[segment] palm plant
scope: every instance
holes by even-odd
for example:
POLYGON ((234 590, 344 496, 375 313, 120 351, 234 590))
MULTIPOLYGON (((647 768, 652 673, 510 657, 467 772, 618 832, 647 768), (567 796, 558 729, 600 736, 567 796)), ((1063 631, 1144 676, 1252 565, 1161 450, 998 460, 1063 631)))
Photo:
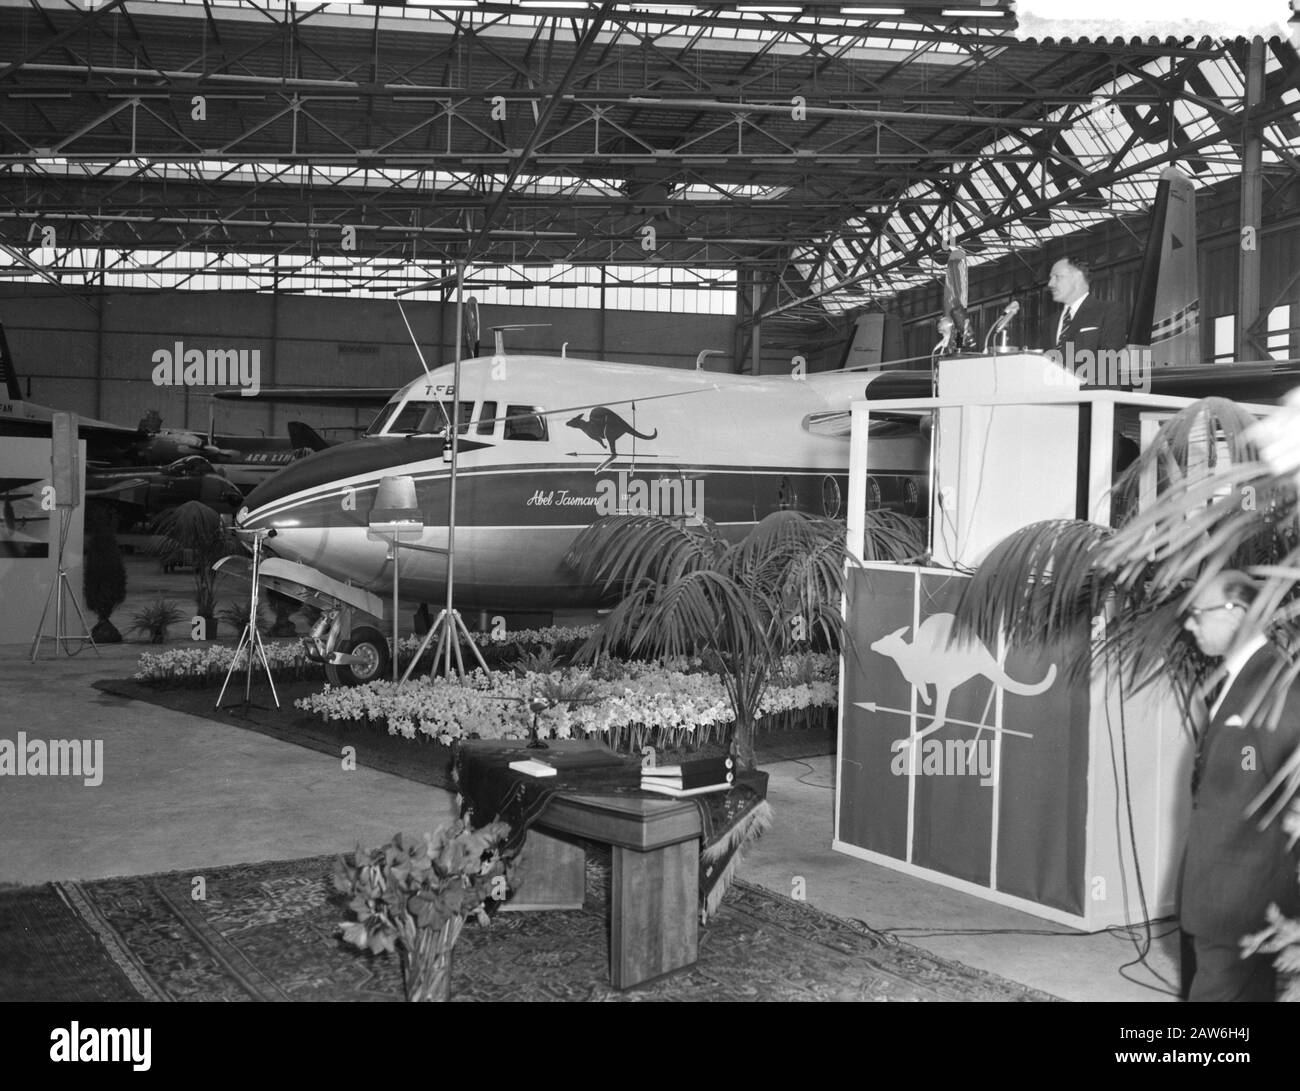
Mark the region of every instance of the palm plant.
POLYGON ((190 501, 159 516, 155 529, 161 540, 155 551, 161 555, 164 566, 183 562, 192 564, 195 590, 196 613, 206 619, 215 632, 214 619, 216 602, 214 562, 238 551, 238 544, 218 513, 199 501, 190 501))
MULTIPOLYGON (((763 518, 740 543, 728 543, 709 521, 697 529, 654 516, 614 516, 601 519, 579 533, 566 556, 566 563, 607 592, 623 597, 574 658, 585 662, 615 651, 671 656, 701 655, 717 664, 735 715, 730 744, 742 769, 755 766, 753 728, 766 687, 784 651, 818 641, 837 648, 845 631, 839 611, 846 554, 843 522, 782 510, 763 518)), ((868 512, 864 549, 868 560, 898 560, 919 555, 924 546, 919 522, 887 511, 868 512)))
MULTIPOLYGON (((242 633, 247 626, 250 618, 249 600, 245 599, 230 600, 225 607, 217 611, 217 617, 231 627, 235 633, 242 633)), ((261 633, 267 633, 268 628, 265 615, 259 602, 257 628, 261 633)), ((269 635, 275 635, 273 631, 269 635)))
POLYGON ((1118 530, 1074 519, 1036 523, 1016 531, 992 550, 974 573, 955 612, 958 627, 992 643, 1002 633, 1013 643, 1051 644, 1098 618, 1090 658, 1074 665, 1076 678, 1104 661, 1115 665, 1127 682, 1137 688, 1165 678, 1183 700, 1192 694, 1206 662, 1183 637, 1182 610, 1205 582, 1227 567, 1275 574, 1254 612, 1267 625, 1293 619, 1296 610, 1282 605, 1300 571, 1285 572, 1300 561, 1295 551, 1300 538, 1294 476, 1261 462, 1256 418, 1228 400, 1212 398, 1192 403, 1166 421, 1149 447, 1121 474, 1114 487, 1115 507, 1127 514, 1118 530))
POLYGON ((169 627, 184 620, 184 616, 175 602, 160 598, 136 611, 132 614, 132 626, 128 632, 139 632, 149 637, 151 642, 157 644, 165 642, 169 627))

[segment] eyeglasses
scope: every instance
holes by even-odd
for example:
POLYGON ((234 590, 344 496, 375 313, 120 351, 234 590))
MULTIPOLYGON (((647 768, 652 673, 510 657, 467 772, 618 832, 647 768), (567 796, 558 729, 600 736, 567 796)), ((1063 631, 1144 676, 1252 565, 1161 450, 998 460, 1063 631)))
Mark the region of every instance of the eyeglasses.
POLYGON ((1186 612, 1188 618, 1198 621, 1203 614, 1210 613, 1220 610, 1242 609, 1241 604, 1233 602, 1227 602, 1221 604, 1205 607, 1195 607, 1189 608, 1186 612))

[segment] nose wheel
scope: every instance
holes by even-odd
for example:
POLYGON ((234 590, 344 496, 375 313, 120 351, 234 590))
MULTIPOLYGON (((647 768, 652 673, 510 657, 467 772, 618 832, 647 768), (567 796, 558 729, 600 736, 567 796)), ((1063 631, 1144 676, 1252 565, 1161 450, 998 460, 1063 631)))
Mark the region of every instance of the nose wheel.
POLYGON ((391 677, 391 655, 387 638, 374 627, 364 626, 353 630, 348 639, 338 649, 349 658, 349 662, 336 664, 326 663, 325 670, 327 679, 332 685, 355 686, 391 677))

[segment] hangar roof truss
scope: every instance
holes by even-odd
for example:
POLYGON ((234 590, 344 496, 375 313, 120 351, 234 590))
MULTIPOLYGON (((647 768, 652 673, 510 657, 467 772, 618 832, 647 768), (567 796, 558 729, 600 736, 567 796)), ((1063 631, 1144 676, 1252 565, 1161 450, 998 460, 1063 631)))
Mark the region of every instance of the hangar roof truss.
MULTIPOLYGON (((468 258, 485 289, 543 283, 572 292, 655 284, 698 290, 763 285, 764 311, 820 320, 933 278, 954 239, 985 260, 1146 207, 1161 167, 1174 162, 1207 186, 1237 173, 1243 127, 1244 41, 1017 42, 1005 5, 956 16, 936 0, 907 1, 905 15, 843 13, 840 4, 806 3, 798 14, 739 11, 736 5, 586 4, 580 10, 496 2, 399 7, 357 3, 288 4, 254 0, 0 0, 0 242, 12 275, 71 285, 245 286, 382 295, 423 285, 442 293, 455 263, 468 258)), ((1249 117, 1265 137, 1265 172, 1283 178, 1300 170, 1300 62, 1288 44, 1274 40, 1267 51, 1265 100, 1249 117)))

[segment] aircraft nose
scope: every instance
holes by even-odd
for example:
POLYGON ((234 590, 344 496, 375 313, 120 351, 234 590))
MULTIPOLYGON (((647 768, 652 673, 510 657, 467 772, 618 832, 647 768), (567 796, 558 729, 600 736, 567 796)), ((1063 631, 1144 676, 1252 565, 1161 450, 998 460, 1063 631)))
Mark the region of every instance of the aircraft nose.
POLYGON ((445 442, 440 437, 414 436, 410 437, 366 437, 317 452, 291 463, 255 487, 244 502, 246 510, 238 521, 241 528, 252 529, 274 525, 273 509, 282 502, 301 494, 310 493, 334 482, 369 474, 379 474, 410 463, 441 458, 445 442))

